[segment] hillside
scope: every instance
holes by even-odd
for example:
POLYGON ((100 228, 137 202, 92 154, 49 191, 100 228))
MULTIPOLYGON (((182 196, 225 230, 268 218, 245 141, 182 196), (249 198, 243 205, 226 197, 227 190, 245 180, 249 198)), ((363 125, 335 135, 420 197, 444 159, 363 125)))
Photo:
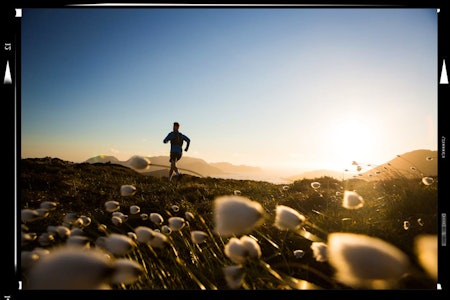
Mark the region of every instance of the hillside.
POLYGON ((296 180, 316 178, 326 176, 338 179, 345 179, 353 177, 357 177, 360 179, 371 180, 381 180, 390 179, 394 177, 419 178, 426 176, 437 176, 438 161, 437 160, 438 151, 420 149, 408 152, 397 156, 391 160, 383 164, 377 166, 360 163, 355 161, 352 166, 353 168, 341 172, 330 170, 317 170, 303 173, 289 177, 292 180, 296 180))

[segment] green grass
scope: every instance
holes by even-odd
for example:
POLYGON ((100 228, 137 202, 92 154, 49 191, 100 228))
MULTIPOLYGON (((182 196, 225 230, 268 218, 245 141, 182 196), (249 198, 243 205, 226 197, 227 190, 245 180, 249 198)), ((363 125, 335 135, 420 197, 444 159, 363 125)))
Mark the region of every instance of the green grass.
MULTIPOLYGON (((422 270, 413 247, 415 237, 421 234, 437 234, 437 180, 431 185, 422 185, 421 178, 409 179, 394 176, 387 180, 369 182, 357 179, 338 180, 328 177, 300 180, 288 185, 279 185, 260 181, 205 178, 185 175, 180 183, 168 182, 167 178, 145 176, 123 166, 111 164, 76 164, 52 158, 38 159, 25 159, 20 162, 19 195, 21 208, 38 208, 42 201, 57 201, 57 209, 50 212, 48 217, 26 224, 27 231, 39 235, 47 230, 47 225, 61 225, 65 214, 74 213, 91 217, 92 223, 84 229, 85 235, 91 239, 93 248, 95 239, 106 234, 98 230, 98 225, 105 224, 108 231, 125 234, 142 225, 157 229, 161 228, 137 215, 130 215, 129 209, 132 204, 140 207, 140 213, 160 213, 166 222, 172 216, 184 217, 187 211, 195 216, 181 231, 173 231, 167 235, 170 243, 163 250, 140 244, 125 256, 139 263, 145 271, 133 284, 113 286, 117 290, 172 289, 207 290, 230 289, 224 277, 223 267, 234 265, 224 253, 224 248, 229 240, 214 233, 213 201, 216 197, 233 194, 237 190, 243 196, 260 203, 267 215, 264 223, 249 234, 257 240, 262 252, 261 257, 245 264, 241 289, 351 289, 335 280, 333 267, 326 262, 317 262, 310 248, 312 241, 303 235, 295 232, 278 230, 274 224, 276 205, 289 206, 307 217, 305 229, 326 241, 327 234, 334 232, 360 233, 380 238, 397 247, 407 254, 420 272, 399 280, 399 287, 410 289, 436 289, 436 283, 422 270), (342 193, 346 190, 355 190, 364 198, 365 204, 360 210, 350 210, 342 207, 342 193), (128 221, 116 227, 111 221, 111 213, 105 212, 104 203, 110 200, 120 201, 120 211, 128 215, 128 221), (189 235, 192 230, 202 230, 209 236, 204 243, 194 244, 189 235), (138 188, 133 196, 126 197, 120 196, 120 185, 130 184, 138 188), (298 249, 304 250, 305 254, 302 258, 296 258, 293 253, 298 249), (320 188, 312 189, 311 182, 320 182, 320 188), (410 221, 410 229, 404 230, 404 221, 410 221), (178 207, 178 212, 173 209, 174 205, 178 207)), ((22 251, 42 247, 37 239, 20 245, 22 251)), ((53 244, 45 247, 50 249, 64 243, 64 240, 56 238, 53 244)), ((23 270, 24 282, 27 280, 27 270, 23 270)))

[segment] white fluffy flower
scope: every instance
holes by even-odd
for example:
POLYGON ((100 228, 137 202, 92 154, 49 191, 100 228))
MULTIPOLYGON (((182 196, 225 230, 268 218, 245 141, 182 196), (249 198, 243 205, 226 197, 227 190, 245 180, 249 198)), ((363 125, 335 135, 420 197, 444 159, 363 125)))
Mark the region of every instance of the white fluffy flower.
POLYGON ((345 208, 350 209, 358 209, 364 206, 364 198, 354 191, 350 191, 346 190, 344 193, 342 206, 345 208))
POLYGON ((313 189, 317 189, 320 188, 321 184, 318 182, 313 182, 312 181, 311 186, 313 189))
POLYGON ((438 269, 438 240, 437 235, 427 234, 421 234, 416 237, 414 241, 414 250, 420 264, 431 278, 437 281, 438 269))
POLYGON ((243 280, 245 276, 244 268, 240 265, 235 265, 231 266, 227 266, 223 268, 223 271, 228 287, 232 289, 237 289, 241 287, 243 280))
POLYGON ((158 213, 151 213, 150 216, 150 221, 157 225, 161 225, 162 224, 164 220, 162 216, 158 213))
POLYGON ((228 236, 247 233, 256 227, 262 224, 264 215, 264 211, 262 205, 245 197, 233 195, 231 196, 222 196, 215 199, 213 209, 214 212, 215 228, 216 233, 224 237, 228 236))
POLYGON ((434 181, 435 180, 431 177, 423 177, 422 179, 422 183, 426 185, 431 185, 434 181))
POLYGON ((135 169, 142 170, 148 169, 150 166, 150 160, 146 157, 141 156, 137 155, 133 155, 126 163, 126 165, 135 169))
POLYGON ((294 230, 298 228, 306 219, 304 216, 294 209, 287 206, 281 205, 277 205, 276 210, 276 214, 275 219, 274 226, 282 230, 290 230, 288 229, 294 230))
POLYGON ((186 223, 184 219, 180 217, 170 217, 168 220, 168 226, 174 231, 178 231, 182 229, 185 225, 186 223))
POLYGON ((117 201, 112 200, 105 202, 105 208, 107 212, 114 212, 120 209, 120 203, 117 201))
POLYGON ((136 187, 135 187, 132 185, 122 185, 120 189, 120 192, 121 196, 133 196, 136 192, 136 187))
POLYGON ((101 251, 92 249, 88 250, 83 250, 73 247, 61 247, 54 250, 49 254, 39 259, 32 267, 27 278, 27 285, 26 289, 35 290, 39 290, 43 289, 50 290, 82 290, 105 289, 110 289, 110 278, 107 276, 112 272, 111 258, 101 251))
POLYGON ((313 255, 315 259, 319 262, 324 262, 328 260, 327 248, 328 248, 327 244, 326 244, 322 242, 313 242, 310 247, 313 252, 313 255))
POLYGON ((140 207, 136 205, 132 205, 131 207, 130 205, 130 214, 138 214, 140 211, 140 207))
POLYGON ((241 264, 251 259, 256 258, 260 258, 261 254, 261 250, 259 245, 256 240, 246 235, 244 235, 239 239, 235 237, 232 237, 225 246, 224 251, 227 257, 232 261, 237 264, 241 264))
POLYGON ((106 237, 104 243, 104 249, 115 255, 120 256, 124 255, 131 251, 135 246, 136 248, 136 243, 129 237, 126 235, 116 233, 112 233, 106 237))
POLYGON ((336 271, 335 276, 337 280, 353 288, 384 289, 394 288, 396 284, 403 274, 409 271, 410 263, 407 255, 396 247, 378 238, 361 234, 347 233, 332 233, 328 235, 328 260, 336 271))
POLYGON ((195 230, 193 232, 192 230, 190 234, 192 242, 195 244, 199 244, 203 242, 208 238, 208 234, 203 231, 195 230))

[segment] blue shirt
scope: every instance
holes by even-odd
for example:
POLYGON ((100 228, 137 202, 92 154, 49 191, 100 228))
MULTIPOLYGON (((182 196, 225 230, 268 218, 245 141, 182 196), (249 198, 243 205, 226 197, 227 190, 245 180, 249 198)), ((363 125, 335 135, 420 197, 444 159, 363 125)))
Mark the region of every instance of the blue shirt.
MULTIPOLYGON (((170 152, 182 153, 182 146, 171 143, 171 147, 170 152)), ((163 141, 165 143, 167 143, 169 141, 171 141, 174 136, 174 131, 173 131, 169 133, 163 141)), ((180 131, 180 133, 184 142, 185 140, 187 144, 186 146, 186 149, 188 149, 190 144, 190 140, 187 136, 183 135, 180 131)))

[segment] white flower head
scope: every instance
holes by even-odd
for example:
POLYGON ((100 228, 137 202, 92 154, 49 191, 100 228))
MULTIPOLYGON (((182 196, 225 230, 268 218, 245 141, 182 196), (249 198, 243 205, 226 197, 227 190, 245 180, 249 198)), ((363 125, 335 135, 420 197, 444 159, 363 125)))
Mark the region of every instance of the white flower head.
POLYGON ((427 234, 421 234, 416 237, 414 241, 414 250, 420 264, 431 278, 437 281, 438 269, 438 240, 437 235, 427 234))
POLYGON ((123 219, 121 217, 117 216, 113 216, 111 217, 111 221, 115 226, 119 226, 123 224, 123 219))
POLYGON ((160 232, 154 231, 154 233, 152 237, 147 244, 154 248, 163 248, 167 245, 168 241, 168 239, 166 235, 160 232))
POLYGON ((256 240, 246 235, 244 235, 239 239, 235 237, 232 237, 225 246, 224 251, 227 257, 232 261, 237 264, 241 264, 247 262, 248 260, 261 257, 261 250, 259 245, 256 240))
POLYGON ((131 207, 130 205, 130 214, 138 214, 140 211, 140 207, 136 205, 132 205, 131 207))
POLYGON ((144 268, 140 264, 133 260, 125 258, 119 258, 112 261, 113 274, 111 276, 111 284, 131 284, 138 280, 140 275, 144 273, 144 268))
POLYGON ((52 201, 43 201, 42 203, 41 201, 40 208, 41 208, 49 210, 55 210, 57 206, 57 203, 52 201))
POLYGON ((322 242, 313 242, 310 247, 313 252, 313 255, 317 262, 324 262, 328 260, 328 255, 327 251, 328 247, 327 244, 326 244, 322 242))
POLYGON ((208 238, 208 234, 203 231, 197 230, 193 230, 195 231, 191 231, 190 236, 191 236, 191 240, 194 244, 198 244, 202 243, 208 238))
POLYGON ((281 230, 290 230, 288 229, 294 230, 298 228, 301 224, 305 222, 306 218, 301 214, 297 211, 290 207, 282 205, 277 205, 276 210, 276 214, 275 219, 274 226, 281 230))
POLYGON ((161 232, 164 234, 169 235, 173 232, 172 231, 171 227, 167 225, 163 225, 162 227, 161 225, 161 232))
POLYGON ((168 226, 174 231, 178 231, 185 227, 186 222, 185 222, 184 218, 178 217, 170 217, 168 220, 168 226))
POLYGON ((303 258, 304 254, 305 254, 304 250, 298 249, 296 250, 294 250, 293 253, 295 257, 296 258, 298 259, 303 258))
POLYGON ((104 243, 104 249, 111 253, 115 255, 121 256, 126 254, 136 247, 136 244, 133 239, 132 239, 127 235, 115 233, 112 233, 106 237, 104 243))
POLYGON ((358 193, 354 191, 350 191, 346 190, 344 193, 342 206, 347 209, 358 209, 364 206, 364 201, 363 197, 358 194, 358 193))
POLYGON ((321 184, 318 182, 313 182, 312 181, 311 186, 313 189, 317 189, 320 188, 321 184))
POLYGON ((33 265, 27 277, 27 289, 36 290, 86 290, 103 289, 108 288, 110 282, 109 271, 111 268, 111 257, 107 255, 102 251, 94 249, 89 249, 81 250, 76 247, 65 246, 53 249, 49 254, 42 257, 33 265))
POLYGON ((133 196, 136 193, 137 189, 132 185, 122 185, 120 189, 120 192, 121 196, 125 196, 125 197, 129 196, 133 196))
POLYGON ((410 227, 410 222, 409 221, 405 221, 404 220, 403 225, 404 230, 408 230, 410 227))
POLYGON ((195 218, 194 214, 191 212, 187 211, 186 213, 185 211, 185 219, 189 221, 193 221, 195 218))
POLYGON ((245 274, 243 266, 239 265, 234 265, 232 266, 227 266, 223 268, 223 271, 228 287, 232 289, 237 289, 241 287, 245 274))
POLYGON ((117 201, 112 200, 105 202, 105 208, 107 212, 111 212, 111 213, 116 211, 120 209, 120 203, 117 201))
POLYGON ((142 156, 136 155, 134 156, 132 156, 126 163, 128 166, 138 170, 144 170, 149 168, 150 166, 150 160, 147 158, 142 156))
POLYGON ((409 270, 410 264, 408 256, 396 247, 378 238, 361 234, 347 233, 337 233, 328 234, 328 262, 336 269, 335 278, 339 281, 353 288, 384 289, 394 288, 399 279, 409 270))
POLYGON ((150 221, 157 225, 161 225, 162 224, 164 220, 162 216, 158 213, 151 213, 150 216, 150 221))
POLYGON ((136 235, 136 240, 140 243, 145 243, 149 242, 154 235, 154 231, 150 228, 146 226, 139 226, 135 228, 134 231, 136 235))
POLYGON ((138 263, 136 261, 124 258, 121 258, 113 260, 112 265, 113 273, 111 276, 111 284, 131 284, 138 280, 139 276, 143 274, 144 268, 138 263))
POLYGON ((425 185, 431 185, 434 181, 435 180, 431 177, 423 177, 422 179, 422 183, 425 185))
POLYGON ((213 209, 214 213, 215 229, 216 233, 224 237, 233 235, 234 234, 242 234, 247 233, 263 223, 264 211, 262 205, 245 197, 233 195, 231 196, 222 196, 215 199, 213 209))

